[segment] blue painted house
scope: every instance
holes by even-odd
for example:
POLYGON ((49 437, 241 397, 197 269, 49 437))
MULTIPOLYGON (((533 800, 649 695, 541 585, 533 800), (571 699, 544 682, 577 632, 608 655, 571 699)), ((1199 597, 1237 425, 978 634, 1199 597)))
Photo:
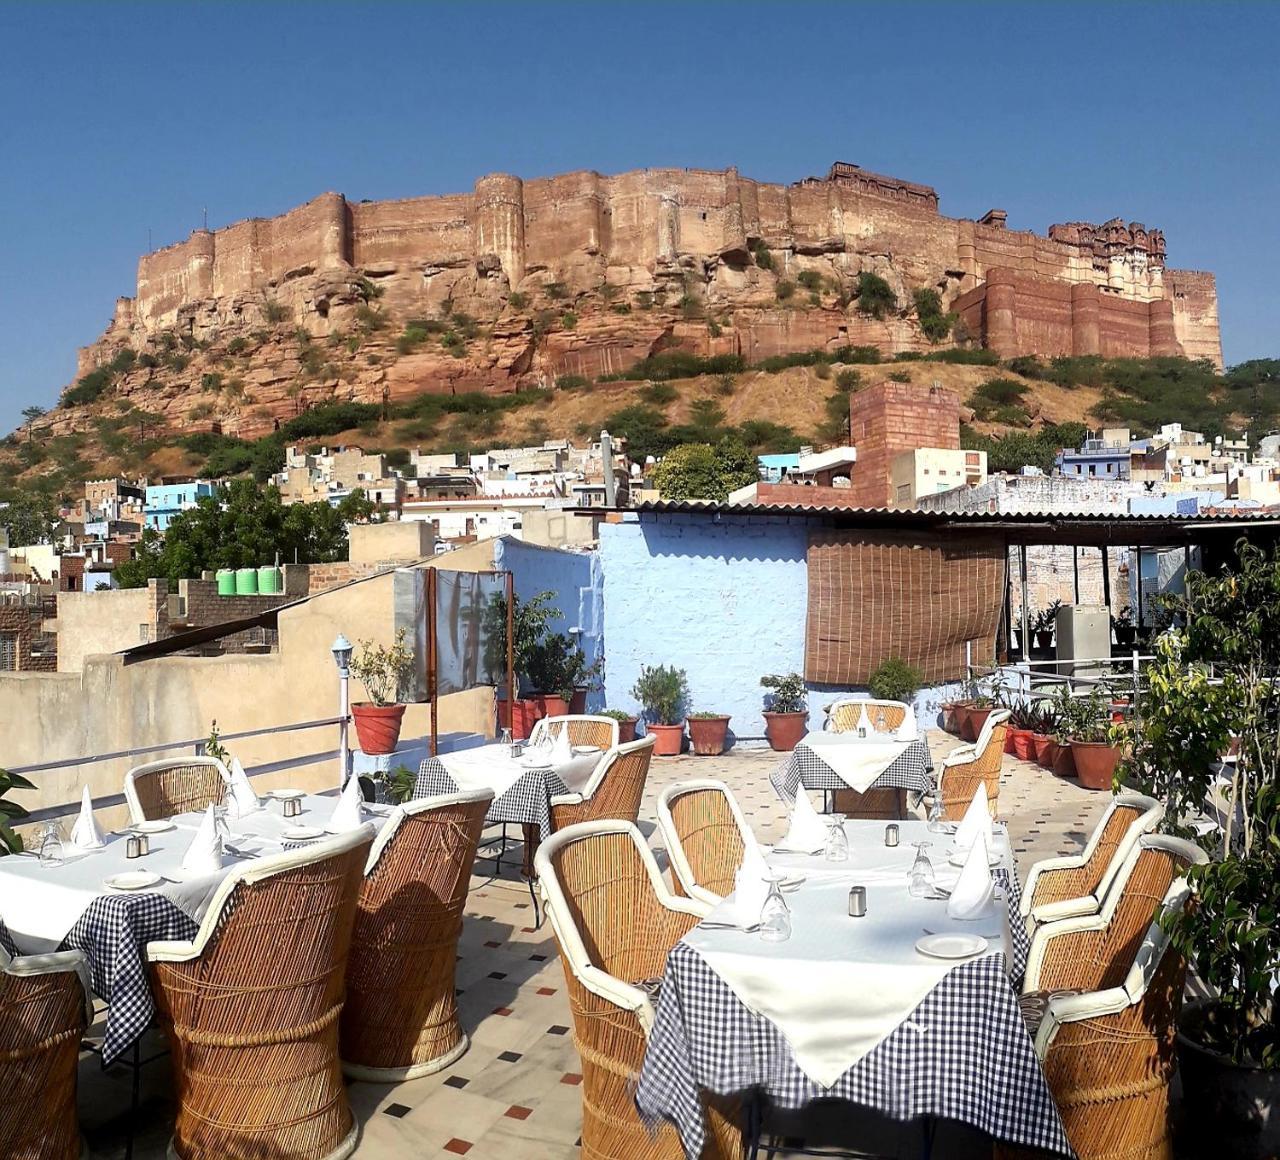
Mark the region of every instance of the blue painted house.
POLYGON ((183 510, 193 507, 200 498, 214 496, 216 489, 215 484, 208 481, 198 480, 180 483, 155 485, 146 487, 144 515, 146 527, 162 532, 166 531, 173 519, 183 510))

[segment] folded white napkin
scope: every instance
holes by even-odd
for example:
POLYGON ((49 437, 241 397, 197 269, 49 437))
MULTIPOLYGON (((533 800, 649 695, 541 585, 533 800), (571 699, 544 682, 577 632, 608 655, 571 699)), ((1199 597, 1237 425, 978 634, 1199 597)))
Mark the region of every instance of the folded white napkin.
POLYGON ((558 732, 551 746, 550 759, 552 765, 561 765, 572 761, 573 754, 567 726, 562 726, 558 732))
POLYGON ((900 726, 893 732, 893 736, 900 741, 915 741, 918 737, 918 725, 914 711, 909 708, 900 726))
POLYGON ((977 790, 958 827, 954 839, 955 848, 960 851, 966 851, 972 848, 980 838, 984 840, 986 846, 989 850, 993 845, 994 837, 987 793, 984 783, 980 783, 977 790))
POLYGON ((104 847, 104 839, 94 816, 90 792, 86 784, 83 789, 80 813, 71 833, 71 842, 75 847, 83 849, 98 849, 104 847))
POLYGON ((866 702, 861 703, 859 718, 856 724, 855 729, 859 735, 871 736, 874 732, 873 726, 868 716, 866 702))
POLYGON ((732 897, 717 908, 714 914, 714 921, 728 923, 741 927, 753 926, 760 921, 761 912, 769 892, 769 884, 775 875, 768 867, 756 844, 747 843, 742 864, 735 874, 735 888, 732 897))
POLYGON ((820 851, 825 848, 827 836, 827 827, 814 808, 805 787, 799 786, 796 794, 790 826, 784 839, 776 845, 778 849, 812 853, 820 851))
POLYGON ((183 870, 199 874, 214 874, 222 868, 222 838, 217 832, 217 823, 212 803, 207 809, 198 826, 194 836, 183 857, 181 865, 183 870))
POLYGON ((353 775, 348 781, 325 829, 331 833, 342 833, 356 828, 363 823, 363 800, 359 785, 359 778, 353 775))
POLYGON ((973 920, 985 918, 994 913, 994 886, 989 867, 988 843, 984 838, 973 843, 947 904, 947 913, 950 918, 962 920, 973 920))
POLYGON ((238 758, 232 758, 230 768, 231 778, 230 785, 233 797, 233 812, 236 817, 243 817, 260 807, 260 802, 252 787, 245 771, 238 758))

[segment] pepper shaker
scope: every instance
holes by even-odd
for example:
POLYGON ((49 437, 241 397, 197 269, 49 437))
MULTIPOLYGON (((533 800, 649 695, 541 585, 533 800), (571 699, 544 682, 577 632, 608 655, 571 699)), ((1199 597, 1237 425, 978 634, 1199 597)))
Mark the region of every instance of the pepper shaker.
POLYGON ((144 856, 148 855, 150 851, 149 840, 149 836, 145 834, 137 834, 140 848, 140 852, 139 856, 144 856))
POLYGON ((132 834, 127 837, 126 844, 126 859, 135 859, 140 857, 142 852, 141 844, 141 840, 139 835, 132 834))
POLYGON ((891 823, 886 826, 885 832, 884 843, 886 847, 897 847, 899 844, 899 825, 891 823))
POLYGON ((284 805, 283 816, 291 818, 299 816, 301 809, 300 803, 297 799, 292 798, 285 800, 284 805))
POLYGON ((848 902, 848 912, 851 917, 861 917, 866 915, 866 887, 861 885, 855 885, 850 888, 848 902))

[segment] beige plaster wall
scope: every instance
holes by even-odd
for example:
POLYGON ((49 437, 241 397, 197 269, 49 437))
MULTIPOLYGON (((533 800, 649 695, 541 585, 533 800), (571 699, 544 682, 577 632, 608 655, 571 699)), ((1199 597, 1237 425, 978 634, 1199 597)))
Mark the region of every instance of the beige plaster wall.
POLYGON ((56 627, 58 638, 58 672, 79 672, 83 667, 85 658, 91 655, 117 652, 144 642, 143 627, 151 629, 154 622, 151 591, 146 587, 102 592, 65 592, 59 594, 56 627))

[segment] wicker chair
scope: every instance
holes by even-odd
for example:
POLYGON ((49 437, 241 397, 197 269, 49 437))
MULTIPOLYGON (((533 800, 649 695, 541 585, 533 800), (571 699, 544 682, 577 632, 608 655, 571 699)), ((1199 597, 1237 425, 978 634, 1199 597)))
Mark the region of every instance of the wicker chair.
POLYGON ((209 804, 220 802, 231 776, 223 762, 211 757, 186 757, 152 762, 130 769, 126 775, 124 789, 132 823, 162 819, 181 813, 204 810, 209 804))
POLYGON ((1142 834, 1152 831, 1164 816, 1164 807, 1153 798, 1133 793, 1121 793, 1113 798, 1080 855, 1043 860, 1033 866, 1020 900, 1020 914, 1030 933, 1041 923, 1079 915, 1096 913, 1122 865, 1142 834))
POLYGON ((536 722, 529 739, 530 744, 539 744, 549 735, 553 737, 563 728, 567 728, 570 744, 574 746, 594 746, 606 751, 615 747, 619 744, 619 723, 611 717, 588 715, 563 715, 545 717, 536 722))
POLYGON ((736 872, 741 865, 747 844, 755 839, 730 789, 722 782, 708 779, 687 781, 671 785, 662 792, 657 802, 657 825, 667 851, 674 893, 713 906, 734 890, 736 872))
POLYGON ((866 699, 841 699, 831 704, 827 711, 826 727, 829 731, 838 733, 853 731, 857 726, 863 707, 866 708, 868 718, 874 731, 893 732, 899 729, 912 709, 904 703, 888 700, 866 699), (883 716, 883 728, 878 722, 883 716))
MULTIPOLYGON (((1035 1047, 1061 1115, 1068 1140, 1081 1160, 1169 1160, 1173 1155, 1169 1129, 1169 1084, 1174 1068, 1175 1029, 1184 989, 1185 961, 1171 946, 1160 922, 1146 927, 1136 947, 1115 970, 1115 981, 1097 989, 1050 998, 1035 1035, 1035 1047)), ((1044 1155, 997 1144, 994 1154, 1000 1160, 1027 1160, 1044 1155)), ((1185 891, 1172 893, 1165 907, 1173 911, 1185 904, 1185 891)))
POLYGON ((981 784, 985 783, 990 811, 994 816, 997 812, 1005 737, 1011 713, 1007 710, 996 710, 989 715, 978 738, 973 744, 958 747, 942 759, 938 783, 943 802, 943 817, 948 820, 959 820, 964 814, 981 784))
POLYGON ((1142 834, 1129 853, 1115 877, 1099 913, 1063 919, 1039 926, 1032 939, 1023 985, 1024 994, 1043 993, 1063 990, 1098 991, 1121 985, 1157 909, 1185 898, 1187 891, 1185 872, 1190 866, 1207 861, 1207 855, 1195 844, 1165 835, 1142 834))
POLYGON ((237 1157, 250 1160, 342 1160, 354 1151, 358 1133, 345 1094, 337 1048, 348 951, 373 827, 368 825, 305 848, 239 865, 221 883, 193 941, 148 943, 149 971, 159 1022, 168 1037, 173 1059, 177 1113, 170 1155, 189 1160, 237 1157))
POLYGON ((656 737, 646 736, 638 740, 617 746, 604 755, 581 792, 553 796, 550 803, 553 827, 556 831, 569 825, 605 818, 637 821, 656 737))
POLYGON ((369 855, 347 967, 347 994, 340 1024, 342 1071, 351 1078, 382 1083, 400 1082, 443 1069, 464 1054, 470 1042, 459 1025, 455 991, 456 952, 470 876, 492 791, 484 790, 415 800, 397 808, 381 831, 369 855))
MULTIPOLYGON (((629 821, 599 820, 558 831, 541 846, 535 861, 546 907, 558 942, 574 1024, 574 1040, 581 1057, 583 1114, 581 1145, 583 1160, 683 1160, 684 1153, 673 1125, 664 1122, 654 1133, 640 1118, 633 1100, 634 1080, 639 1075, 655 1013, 648 990, 634 984, 661 977, 669 949, 708 912, 706 906, 671 895, 641 834, 629 821)), ((726 1103, 707 1101, 711 1130, 703 1158, 741 1156, 742 1135, 726 1103)))
POLYGON ((88 965, 81 951, 67 951, 13 958, 0 946, 0 1074, 6 1093, 0 1113, 0 1155, 7 1160, 77 1160, 83 1153, 76 1112, 78 1062, 81 1039, 93 1017, 88 965))

